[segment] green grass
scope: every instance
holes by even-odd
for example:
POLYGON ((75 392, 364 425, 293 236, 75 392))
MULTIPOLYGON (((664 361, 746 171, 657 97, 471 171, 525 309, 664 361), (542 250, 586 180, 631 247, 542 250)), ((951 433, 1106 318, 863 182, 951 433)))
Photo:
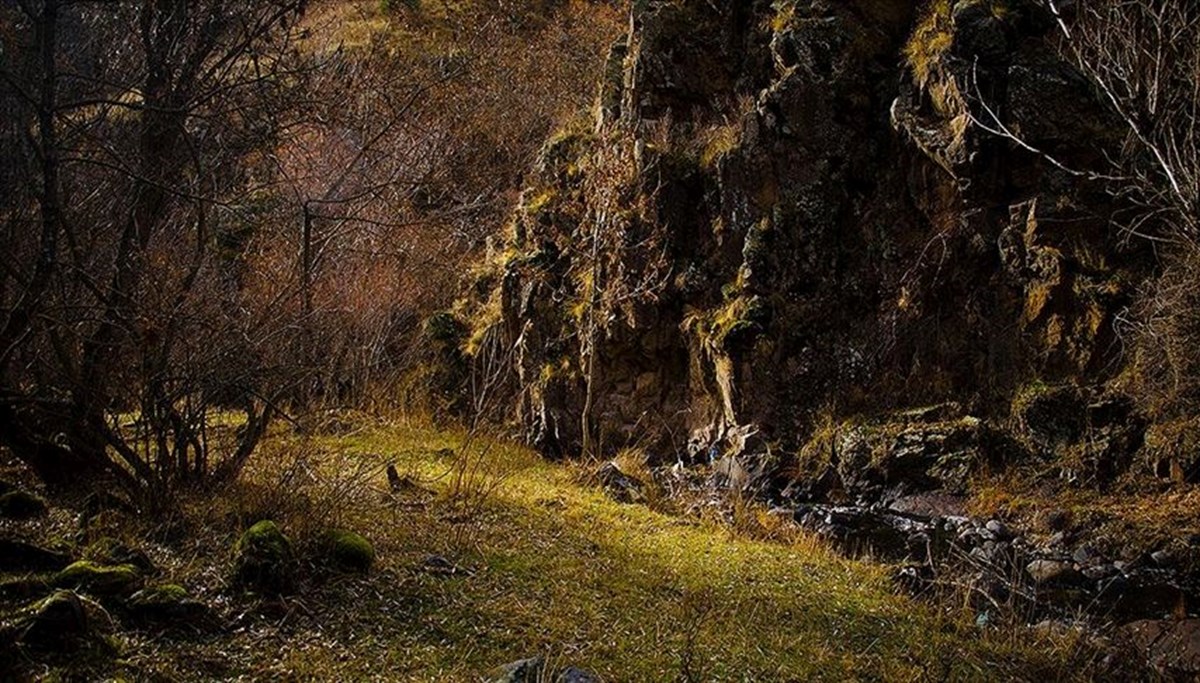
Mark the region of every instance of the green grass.
MULTIPOLYGON (((443 489, 452 478, 453 460, 435 453, 460 447, 459 438, 444 433, 391 427, 372 430, 323 444, 348 456, 395 461, 400 470, 444 492, 440 498, 425 508, 404 508, 403 519, 380 525, 381 510, 354 509, 358 529, 374 532, 384 570, 402 575, 428 553, 442 554, 474 573, 452 578, 410 573, 400 618, 358 651, 358 665, 339 665, 343 676, 367 675, 382 657, 392 666, 403 662, 413 680, 471 680, 498 664, 539 652, 595 671, 609 681, 664 681, 943 680, 1006 679, 1056 667, 1068 645, 1004 636, 982 636, 972 627, 895 594, 883 566, 846 560, 801 535, 788 544, 749 540, 720 527, 661 515, 646 508, 613 502, 597 489, 581 486, 573 470, 544 462, 522 448, 501 444, 479 445, 455 457, 483 462, 479 484, 500 482, 477 515, 453 515, 457 501, 443 489)), ((304 657, 309 667, 335 666, 318 655, 304 657)), ((372 622, 370 614, 354 614, 353 621, 372 622)))
POLYGON ((945 613, 895 594, 884 566, 844 559, 802 533, 778 534, 786 542, 753 540, 719 525, 659 514, 643 506, 620 504, 581 482, 580 469, 546 463, 524 448, 476 438, 463 448, 461 434, 379 424, 344 436, 308 439, 276 434, 240 488, 217 499, 198 497, 187 506, 195 536, 156 558, 164 570, 161 580, 179 584, 237 620, 238 628, 199 638, 168 638, 154 632, 123 634, 122 657, 112 674, 138 680, 207 680, 211 679, 477 681, 500 664, 537 654, 594 671, 606 681, 863 681, 1084 679, 1071 638, 1040 639, 1026 632, 979 632, 957 609, 945 613), (230 595, 224 585, 231 545, 245 526, 269 515, 292 537, 301 556, 329 525, 358 531, 374 543, 378 560, 370 575, 303 579, 297 596, 274 605, 230 595), (382 469, 389 461, 418 486, 398 496, 388 495, 382 469), (431 553, 444 557, 467 571, 449 577, 420 570, 431 553))

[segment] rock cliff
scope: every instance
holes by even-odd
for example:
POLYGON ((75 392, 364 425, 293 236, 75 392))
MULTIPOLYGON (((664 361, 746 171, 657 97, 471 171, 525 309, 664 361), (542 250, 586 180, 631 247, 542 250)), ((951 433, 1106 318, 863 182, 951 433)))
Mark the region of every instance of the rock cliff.
MULTIPOLYGON (((1021 407, 1038 386, 1077 385, 1101 397, 1076 401, 1081 421, 1106 393, 1101 387, 1122 369, 1113 322, 1155 267, 1146 243, 1128 238, 1112 219, 1123 207, 1086 171, 1122 142, 1121 126, 1079 74, 1054 51, 1054 19, 1030 1, 789 0, 735 2, 642 0, 632 10, 628 35, 612 47, 593 120, 568 128, 547 143, 505 237, 494 246, 461 313, 473 330, 469 349, 491 338, 512 351, 517 412, 531 442, 551 456, 638 446, 663 462, 735 456, 753 460, 764 471, 811 450, 822 421, 883 414, 953 401, 955 414, 938 423, 957 435, 963 415, 1022 431, 1021 407)), ((984 438, 972 421, 968 443, 1027 450, 1024 438, 984 438)), ((1122 434, 1121 448, 1136 451, 1141 434, 1122 434)))

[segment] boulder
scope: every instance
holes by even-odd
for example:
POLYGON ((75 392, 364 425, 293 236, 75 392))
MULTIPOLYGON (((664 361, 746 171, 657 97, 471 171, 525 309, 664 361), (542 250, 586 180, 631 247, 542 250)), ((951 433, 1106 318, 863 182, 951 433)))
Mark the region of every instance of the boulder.
POLYGON ((361 535, 351 531, 337 529, 326 532, 323 539, 322 548, 326 565, 337 570, 364 573, 369 571, 375 559, 375 550, 371 542, 361 535))
POLYGON ((555 683, 600 683, 600 679, 590 672, 573 666, 570 666, 560 672, 555 680, 555 683))
POLYGON ((501 667, 501 672, 499 676, 493 679, 493 683, 540 683, 545 677, 546 661, 541 656, 515 661, 501 667))
POLYGON ((1062 560, 1046 559, 1035 559, 1028 563, 1025 568, 1030 577, 1041 586, 1069 587, 1077 586, 1087 581, 1084 576, 1077 571, 1071 562, 1062 560))
POLYGON ((141 583, 141 575, 134 565, 106 565, 90 561, 84 560, 69 565, 55 576, 52 582, 56 587, 74 589, 98 596, 126 595, 135 592, 141 583))
POLYGON ((4 635, 22 646, 37 650, 53 651, 57 652, 74 649, 90 641, 104 643, 102 636, 112 632, 113 624, 105 610, 96 603, 69 590, 59 590, 52 595, 21 610, 10 625, 4 629, 4 635))
POLYGON ((234 545, 234 583, 242 587, 268 593, 280 593, 290 589, 292 583, 293 557, 291 542, 273 521, 265 520, 258 522, 245 531, 234 545))
POLYGON ((211 610, 206 604, 192 598, 186 589, 176 584, 158 584, 143 589, 132 595, 126 603, 126 609, 138 620, 154 623, 168 622, 173 626, 184 628, 188 627, 199 628, 212 618, 211 610))
POLYGON ((928 423, 891 420, 851 427, 838 433, 835 446, 839 459, 837 469, 846 491, 853 495, 870 499, 881 497, 886 490, 897 489, 908 492, 937 491, 953 494, 964 492, 970 474, 984 461, 985 434, 980 420, 970 417, 954 420, 928 423))
POLYGON ((1030 450, 1049 460, 1056 460, 1065 476, 1101 483, 1109 482, 1129 469, 1146 439, 1146 420, 1135 411, 1132 400, 1125 396, 1102 393, 1099 389, 1066 385, 1049 386, 1034 384, 1019 391, 1012 404, 1015 431, 1020 442, 1030 450))
POLYGON ((30 519, 44 516, 48 511, 46 503, 40 498, 28 492, 20 490, 14 490, 0 495, 0 517, 12 519, 30 519))
POLYGON ((0 539, 0 571, 29 572, 59 571, 71 563, 71 558, 65 554, 46 549, 27 542, 13 539, 0 539))

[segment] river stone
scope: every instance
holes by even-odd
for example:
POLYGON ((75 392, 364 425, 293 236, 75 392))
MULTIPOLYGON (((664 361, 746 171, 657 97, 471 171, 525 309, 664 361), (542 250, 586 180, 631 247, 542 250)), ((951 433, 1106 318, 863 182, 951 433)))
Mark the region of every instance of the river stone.
POLYGON ((1035 582, 1044 585, 1066 586, 1078 584, 1083 577, 1074 567, 1072 563, 1065 561, 1046 559, 1039 559, 1029 562, 1026 566, 1026 571, 1035 582))

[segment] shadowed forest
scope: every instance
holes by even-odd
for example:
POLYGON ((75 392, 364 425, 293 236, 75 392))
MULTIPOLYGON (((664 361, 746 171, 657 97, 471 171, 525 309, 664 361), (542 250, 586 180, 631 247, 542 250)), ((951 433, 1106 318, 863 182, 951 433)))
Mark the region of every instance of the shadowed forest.
POLYGON ((1200 8, 1177 0, 0 0, 0 681, 485 681, 489 682, 1191 680, 1200 673, 1200 8))

